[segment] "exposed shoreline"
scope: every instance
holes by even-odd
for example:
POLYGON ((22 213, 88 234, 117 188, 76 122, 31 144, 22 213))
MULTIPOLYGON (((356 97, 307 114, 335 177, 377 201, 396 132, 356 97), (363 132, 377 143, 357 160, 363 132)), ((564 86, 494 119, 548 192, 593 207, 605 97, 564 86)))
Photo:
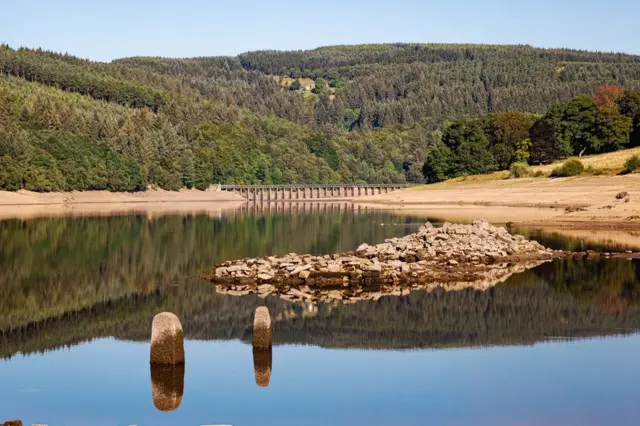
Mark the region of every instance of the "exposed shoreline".
POLYGON ((480 216, 493 222, 544 228, 599 229, 640 229, 640 175, 633 174, 624 176, 585 177, 553 179, 536 179, 532 178, 478 182, 448 182, 366 197, 356 200, 357 205, 404 211, 426 211, 431 217, 449 220, 471 220, 480 216), (623 193, 628 194, 618 198, 623 193))
POLYGON ((26 219, 38 217, 65 216, 97 216, 140 213, 149 215, 179 213, 200 213, 217 214, 240 207, 245 201, 242 197, 237 194, 212 190, 201 191, 184 189, 179 191, 154 190, 133 193, 121 193, 105 191, 82 191, 47 193, 39 193, 21 190, 16 192, 0 191, 0 219, 7 219, 11 218, 26 219))
MULTIPOLYGON (((479 216, 494 223, 549 229, 602 230, 640 230, 640 174, 612 176, 553 179, 521 179, 478 182, 449 182, 376 195, 351 198, 347 197, 307 200, 306 202, 320 203, 353 202, 356 206, 398 212, 447 221, 469 222, 479 216), (624 192, 629 195, 617 200, 616 195, 624 192)), ((94 216, 118 214, 143 214, 154 215, 199 213, 216 215, 239 208, 248 201, 236 193, 217 191, 212 188, 205 191, 183 189, 179 191, 151 190, 134 193, 117 193, 105 191, 79 191, 56 193, 39 193, 21 190, 16 192, 0 191, 0 219, 58 216, 94 216)))

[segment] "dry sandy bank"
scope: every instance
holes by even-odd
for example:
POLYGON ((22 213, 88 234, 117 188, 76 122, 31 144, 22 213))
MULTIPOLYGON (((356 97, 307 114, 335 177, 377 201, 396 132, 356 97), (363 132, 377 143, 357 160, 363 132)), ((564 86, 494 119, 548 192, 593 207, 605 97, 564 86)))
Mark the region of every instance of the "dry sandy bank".
POLYGON ((640 174, 622 176, 583 177, 552 179, 537 179, 533 178, 466 183, 462 182, 447 182, 356 199, 359 204, 375 207, 427 212, 435 218, 446 218, 450 220, 467 220, 482 217, 493 222, 513 222, 519 225, 546 227, 565 227, 591 229, 631 229, 640 228, 640 174), (626 191, 630 196, 617 199, 615 195, 626 191))
POLYGON ((81 191, 50 193, 38 193, 27 191, 8 192, 0 190, 0 218, 28 218, 42 216, 71 215, 102 215, 121 214, 134 212, 147 214, 190 213, 200 212, 212 214, 216 214, 225 210, 237 208, 244 203, 244 199, 237 194, 212 190, 202 191, 184 189, 179 191, 149 190, 144 192, 132 193, 116 193, 105 191, 81 191))

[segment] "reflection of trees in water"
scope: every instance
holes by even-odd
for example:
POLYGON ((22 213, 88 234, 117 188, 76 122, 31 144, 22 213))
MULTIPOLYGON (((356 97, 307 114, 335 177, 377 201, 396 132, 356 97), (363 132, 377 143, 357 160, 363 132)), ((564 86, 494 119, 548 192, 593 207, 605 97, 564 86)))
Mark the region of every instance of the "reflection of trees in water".
POLYGON ((262 256, 292 252, 327 253, 353 249, 363 241, 378 242, 392 236, 407 233, 406 228, 394 226, 380 226, 380 223, 409 223, 410 218, 382 213, 353 214, 344 213, 300 214, 269 216, 252 215, 211 218, 205 215, 148 217, 144 216, 122 216, 75 218, 42 218, 25 221, 19 220, 0 221, 0 283, 3 296, 0 300, 0 331, 25 325, 30 322, 59 317, 66 313, 92 307, 102 302, 124 298, 134 293, 148 294, 165 285, 183 281, 185 276, 193 276, 206 272, 216 262, 248 256, 262 256))
POLYGON ((181 318, 187 339, 212 340, 238 339, 251 343, 254 308, 264 304, 268 306, 274 326, 273 337, 275 344, 300 343, 334 347, 390 348, 413 348, 516 344, 531 344, 549 337, 582 337, 622 333, 640 328, 640 280, 637 261, 615 260, 560 260, 512 277, 503 284, 487 291, 466 290, 455 292, 415 292, 405 297, 385 297, 376 302, 362 302, 351 305, 321 304, 313 315, 304 314, 302 306, 292 305, 274 296, 263 300, 255 295, 240 297, 216 295, 209 284, 194 280, 172 290, 159 290, 151 295, 128 297, 24 328, 13 330, 0 335, 0 356, 13 356, 17 351, 29 352, 69 345, 92 338, 111 336, 127 340, 146 340, 153 315, 161 311, 172 311, 181 318))

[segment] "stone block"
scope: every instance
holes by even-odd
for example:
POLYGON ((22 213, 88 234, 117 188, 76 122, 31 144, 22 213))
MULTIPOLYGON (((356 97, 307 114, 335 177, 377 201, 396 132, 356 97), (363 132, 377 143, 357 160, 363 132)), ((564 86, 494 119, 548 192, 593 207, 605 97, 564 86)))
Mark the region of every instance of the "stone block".
POLYGON ((180 321, 177 316, 169 312, 162 312, 154 317, 152 325, 150 362, 153 364, 162 364, 166 365, 181 364, 185 363, 183 330, 180 321))

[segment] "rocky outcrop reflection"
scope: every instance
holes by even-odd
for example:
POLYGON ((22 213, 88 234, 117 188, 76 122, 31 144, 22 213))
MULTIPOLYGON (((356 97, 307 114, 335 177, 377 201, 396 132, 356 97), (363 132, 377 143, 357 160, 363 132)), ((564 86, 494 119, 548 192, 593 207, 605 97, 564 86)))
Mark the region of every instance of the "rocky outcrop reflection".
POLYGON ((151 372, 152 390, 154 406, 160 411, 167 412, 175 410, 180 406, 182 400, 184 389, 185 364, 168 365, 156 364, 151 364, 151 372))
POLYGON ((254 372, 256 384, 261 387, 268 387, 270 381, 272 369, 272 348, 261 348, 253 347, 253 354, 254 372))

